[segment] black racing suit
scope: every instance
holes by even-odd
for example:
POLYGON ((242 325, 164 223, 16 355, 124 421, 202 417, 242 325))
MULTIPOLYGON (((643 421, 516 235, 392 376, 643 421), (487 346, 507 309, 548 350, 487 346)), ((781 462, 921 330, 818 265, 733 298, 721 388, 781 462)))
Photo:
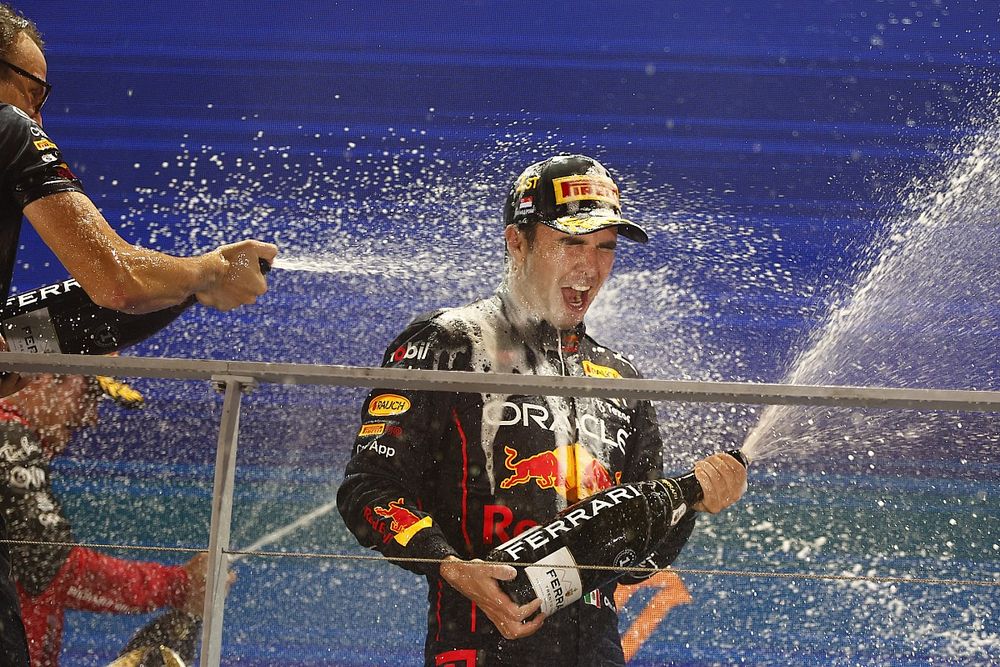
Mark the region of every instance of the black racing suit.
MULTIPOLYGON (((70 191, 82 191, 79 182, 65 163, 57 146, 51 141, 42 128, 16 107, 0 103, 0 298, 6 299, 10 288, 24 207, 36 200, 55 193, 70 191)), ((9 548, 5 542, 0 542, 0 667, 28 665, 26 642, 17 604, 17 595, 12 581, 9 548)), ((0 540, 9 539, 6 526, 0 516, 0 540)))
MULTIPOLYGON (((484 557, 491 549, 538 523, 543 523, 570 504, 614 484, 662 477, 662 444, 652 404, 645 401, 524 395, 476 394, 378 389, 364 403, 362 423, 338 498, 339 512, 360 542, 390 557, 440 559, 453 554, 465 559, 484 557)), ((381 364, 387 367, 552 375, 635 378, 639 374, 627 359, 586 336, 583 326, 561 333, 545 322, 531 322, 503 289, 496 296, 461 308, 441 311, 415 320, 389 347, 381 364)), ((427 665, 473 666, 492 665, 625 665, 613 599, 615 584, 585 595, 582 600, 547 619, 538 633, 523 639, 505 640, 477 606, 440 579, 438 562, 398 562, 407 569, 428 576, 430 606, 424 658, 427 665)), ((695 518, 692 512, 678 527, 669 544, 660 544, 647 563, 664 567, 674 559, 692 530, 695 518)))

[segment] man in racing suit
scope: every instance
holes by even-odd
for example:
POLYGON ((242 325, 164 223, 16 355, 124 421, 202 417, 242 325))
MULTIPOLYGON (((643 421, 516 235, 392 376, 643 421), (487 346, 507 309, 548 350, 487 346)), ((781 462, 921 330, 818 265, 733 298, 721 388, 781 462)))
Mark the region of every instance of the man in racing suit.
MULTIPOLYGON (((50 472, 50 460, 64 448, 73 432, 96 421, 99 387, 95 379, 73 376, 42 375, 13 396, 0 400, 0 509, 9 527, 12 541, 11 558, 33 667, 57 667, 65 609, 118 613, 140 613, 171 605, 200 615, 204 594, 205 554, 199 554, 185 565, 173 566, 113 558, 84 547, 68 545, 75 539, 53 491, 50 472), (57 544, 35 544, 30 542, 48 542, 57 544)), ((105 384, 116 395, 128 398, 119 385, 105 384)))
MULTIPOLYGON (((424 663, 435 666, 478 667, 485 665, 624 665, 611 584, 547 619, 537 614, 540 600, 518 607, 500 590, 497 579, 511 579, 516 572, 509 566, 478 561, 495 547, 532 526, 547 521, 566 506, 614 484, 662 477, 662 444, 653 407, 646 401, 525 395, 475 394, 377 389, 365 401, 361 425, 338 497, 339 510, 359 542, 395 559, 402 567, 427 576, 429 607, 424 663)), ((417 318, 389 347, 382 361, 384 367, 632 379, 640 375, 628 359, 588 337, 582 319, 610 271, 618 235, 645 242, 646 232, 620 217, 617 188, 604 166, 585 156, 559 156, 528 167, 511 188, 506 207, 507 277, 497 294, 483 301, 417 318)), ((695 465, 706 498, 696 509, 717 512, 740 497, 746 472, 727 455, 715 455, 695 465)), ((676 557, 695 524, 692 511, 667 543, 660 544, 643 564, 664 567, 676 557)))

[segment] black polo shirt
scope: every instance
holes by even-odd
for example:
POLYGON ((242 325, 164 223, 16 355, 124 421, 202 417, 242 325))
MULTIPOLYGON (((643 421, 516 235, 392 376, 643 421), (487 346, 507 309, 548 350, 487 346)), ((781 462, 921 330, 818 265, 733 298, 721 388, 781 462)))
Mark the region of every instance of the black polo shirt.
POLYGON ((70 191, 83 192, 81 184, 66 164, 58 147, 47 135, 41 127, 20 110, 10 105, 0 103, 0 304, 8 296, 23 217, 23 208, 36 200, 55 193, 70 191))

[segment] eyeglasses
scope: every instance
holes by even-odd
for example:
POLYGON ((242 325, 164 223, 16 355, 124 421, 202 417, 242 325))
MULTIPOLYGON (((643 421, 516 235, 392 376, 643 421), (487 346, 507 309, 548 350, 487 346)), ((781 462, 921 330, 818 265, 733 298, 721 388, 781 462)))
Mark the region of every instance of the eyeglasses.
MULTIPOLYGON (((40 96, 40 98, 35 107, 35 113, 39 113, 48 98, 53 86, 46 81, 15 65, 4 59, 0 59, 0 64, 5 65, 18 74, 30 80, 41 87, 43 91, 40 96)), ((39 96, 36 93, 36 98, 39 96)))

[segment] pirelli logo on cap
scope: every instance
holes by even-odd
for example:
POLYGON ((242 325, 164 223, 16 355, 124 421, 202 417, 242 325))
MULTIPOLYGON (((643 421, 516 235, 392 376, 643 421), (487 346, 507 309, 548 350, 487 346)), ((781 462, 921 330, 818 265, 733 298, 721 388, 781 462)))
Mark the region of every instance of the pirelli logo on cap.
POLYGON ((372 399, 369 404, 368 411, 370 415, 377 416, 392 416, 406 413, 411 408, 411 401, 405 397, 395 394, 382 394, 372 399))
POLYGON ((376 423, 364 424, 362 425, 358 435, 360 437, 364 437, 379 436, 384 434, 386 429, 386 424, 382 422, 376 423))
POLYGON ((587 360, 584 360, 582 365, 586 376, 591 377, 617 379, 622 377, 618 371, 612 368, 595 364, 587 360))
POLYGON ((617 187, 611 179, 605 177, 593 175, 576 175, 554 178, 553 183, 556 204, 562 204, 577 201, 601 201, 609 203, 616 207, 620 207, 619 200, 619 192, 617 187))

